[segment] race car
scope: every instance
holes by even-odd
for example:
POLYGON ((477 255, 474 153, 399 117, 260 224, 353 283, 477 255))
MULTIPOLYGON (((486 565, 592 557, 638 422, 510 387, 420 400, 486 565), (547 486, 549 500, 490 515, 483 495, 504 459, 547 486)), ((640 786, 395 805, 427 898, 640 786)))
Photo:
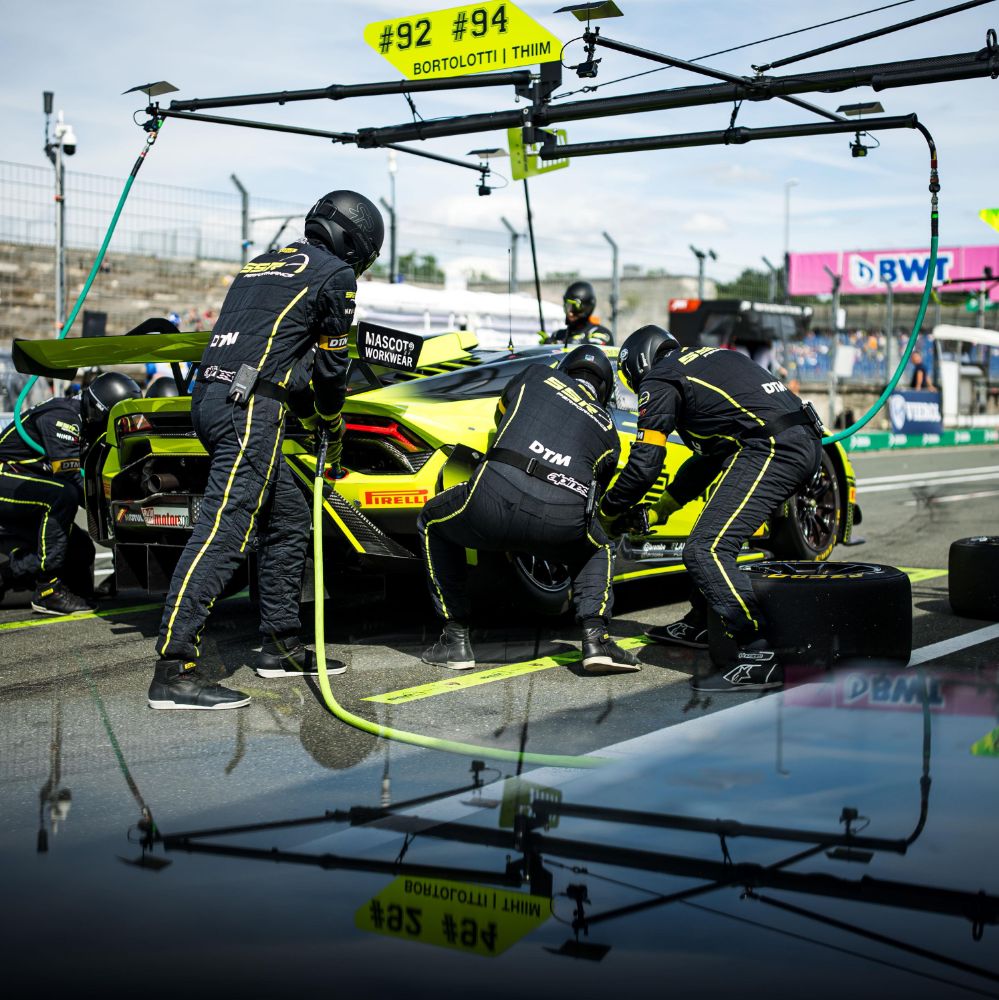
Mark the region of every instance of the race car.
MULTIPOLYGON (((495 405, 504 387, 530 363, 555 364, 562 348, 551 346, 495 351, 480 350, 474 332, 460 331, 424 337, 362 322, 351 334, 342 472, 325 490, 324 548, 332 571, 349 567, 389 576, 421 570, 416 541, 416 521, 424 502, 471 469, 487 450, 494 430, 495 405)), ((189 389, 209 333, 155 333, 155 320, 136 329, 148 335, 100 340, 17 341, 14 359, 21 371, 66 378, 71 370, 96 364, 106 368, 149 361, 171 363, 180 395, 123 401, 110 412, 105 438, 91 446, 84 463, 88 527, 95 540, 113 548, 117 586, 164 592, 191 528, 198 518, 210 462, 191 426, 189 389)), ((848 542, 859 518, 853 469, 839 444, 825 447, 821 468, 807 490, 790 501, 744 545, 741 562, 767 558, 826 560, 837 543, 848 542)), ((644 538, 624 537, 618 541, 615 583, 683 571, 683 545, 710 493, 710 489, 644 538)), ((494 588, 497 572, 508 575, 531 608, 556 613, 568 607, 571 583, 565 568, 525 552, 498 557, 468 553, 471 564, 485 566, 494 588)), ((310 434, 289 416, 283 456, 305 492, 311 492, 315 471, 315 444, 310 434)), ((618 378, 611 411, 621 437, 623 468, 637 430, 636 400, 618 378)), ((663 472, 645 500, 653 503, 691 452, 672 435, 663 472)), ((607 349, 615 365, 616 348, 607 349)))

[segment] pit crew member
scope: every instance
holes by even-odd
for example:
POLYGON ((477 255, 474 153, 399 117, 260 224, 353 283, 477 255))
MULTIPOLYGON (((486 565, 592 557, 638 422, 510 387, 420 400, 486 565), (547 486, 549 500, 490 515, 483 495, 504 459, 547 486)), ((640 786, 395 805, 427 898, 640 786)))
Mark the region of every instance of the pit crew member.
POLYGON ((192 402, 193 427, 212 459, 201 514, 174 572, 156 644, 160 658, 147 696, 150 707, 160 709, 227 709, 248 704, 247 695, 209 682, 199 668, 200 634, 214 602, 257 537, 262 648, 255 669, 263 677, 298 676, 316 671, 315 655, 300 642, 299 600, 310 530, 309 506, 282 458, 284 405, 311 378, 316 408, 304 421, 313 428, 321 423, 329 429, 329 462, 338 463, 342 449, 342 411, 348 362, 347 336, 354 314, 356 278, 375 262, 384 237, 383 221, 373 202, 354 191, 336 190, 319 199, 306 216, 305 238, 261 255, 246 264, 231 284, 201 363, 192 402))
POLYGON ((565 314, 566 325, 552 334, 548 339, 547 343, 561 343, 568 347, 575 344, 592 343, 606 346, 613 343, 612 332, 592 316, 596 306, 596 297, 592 285, 586 281, 576 281, 568 286, 563 295, 563 306, 565 314))
POLYGON ((606 406, 613 386, 613 369, 601 349, 582 345, 562 357, 556 371, 544 364, 532 364, 506 387, 497 406, 497 438, 470 480, 439 493, 425 505, 417 525, 432 598, 445 626, 441 638, 422 655, 425 663, 457 670, 473 669, 475 660, 469 637, 470 605, 466 588, 467 570, 465 549, 534 553, 566 564, 572 576, 576 617, 582 629, 583 668, 590 673, 616 673, 640 670, 636 658, 611 640, 607 630, 612 608, 613 550, 594 514, 596 501, 616 469, 621 444, 606 406))
POLYGON ((141 391, 133 380, 116 372, 99 375, 78 396, 52 398, 32 408, 21 421, 25 432, 45 450, 42 455, 25 443, 12 422, 0 437, 0 589, 12 584, 35 587, 30 606, 39 614, 60 615, 94 610, 94 547, 87 533, 73 523, 84 498, 81 471, 81 453, 85 423, 98 435, 103 431, 109 409, 120 400, 140 397, 141 391))
POLYGON ((713 348, 685 349, 664 329, 646 325, 626 339, 619 356, 619 371, 638 397, 638 433, 627 464, 602 501, 601 516, 617 520, 618 530, 659 523, 706 490, 724 470, 684 547, 683 560, 697 590, 690 611, 682 620, 648 633, 652 639, 707 649, 707 605, 718 613, 739 647, 733 665, 691 682, 700 691, 764 690, 782 685, 783 670, 765 637, 765 623, 747 576, 738 571, 736 559, 745 539, 751 536, 777 507, 807 484, 818 470, 821 456, 821 422, 813 409, 743 354, 713 348), (663 471, 668 435, 675 430, 694 454, 685 462, 652 509, 633 509, 663 471))

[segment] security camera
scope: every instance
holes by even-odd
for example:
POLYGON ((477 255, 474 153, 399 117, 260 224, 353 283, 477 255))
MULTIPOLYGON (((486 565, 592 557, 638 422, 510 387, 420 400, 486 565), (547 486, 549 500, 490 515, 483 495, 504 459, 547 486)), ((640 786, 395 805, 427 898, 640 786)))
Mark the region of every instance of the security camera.
POLYGON ((60 112, 58 121, 54 130, 55 140, 61 143, 63 152, 67 155, 72 155, 76 153, 77 141, 75 134, 71 125, 67 124, 62 121, 62 112, 60 112))

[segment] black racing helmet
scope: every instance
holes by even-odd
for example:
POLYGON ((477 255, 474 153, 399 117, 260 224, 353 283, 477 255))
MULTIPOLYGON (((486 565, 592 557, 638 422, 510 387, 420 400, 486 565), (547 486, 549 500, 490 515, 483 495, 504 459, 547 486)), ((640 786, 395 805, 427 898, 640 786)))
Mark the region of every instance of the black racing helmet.
POLYGON ((105 372, 93 379, 81 392, 81 416, 86 424, 96 424, 106 422, 109 411, 119 402, 129 399, 137 399, 142 397, 142 391, 136 382, 126 375, 116 372, 105 372))
POLYGON ((321 197, 306 215, 305 234, 307 238, 320 242, 350 266, 357 277, 370 267, 378 257, 385 235, 384 222, 378 209, 372 201, 357 192, 337 189, 321 197))
POLYGON ((593 387, 601 405, 606 406, 610 398, 614 376, 612 367, 606 355, 599 348, 592 345, 582 345, 565 354, 558 363, 557 369, 577 380, 585 381, 593 387))
POLYGON ((592 285, 587 281, 580 280, 574 282, 567 287, 563 295, 563 304, 566 315, 570 312, 579 315, 590 316, 596 307, 596 296, 592 285))
POLYGON ((162 375, 157 377, 147 385, 144 394, 145 398, 158 398, 179 397, 181 394, 177 384, 176 379, 172 376, 162 375))
POLYGON ((637 393, 640 382, 656 360, 671 351, 678 350, 681 346, 675 337, 664 329, 656 325, 647 325, 635 331, 624 341, 618 356, 618 368, 625 382, 633 391, 637 393))

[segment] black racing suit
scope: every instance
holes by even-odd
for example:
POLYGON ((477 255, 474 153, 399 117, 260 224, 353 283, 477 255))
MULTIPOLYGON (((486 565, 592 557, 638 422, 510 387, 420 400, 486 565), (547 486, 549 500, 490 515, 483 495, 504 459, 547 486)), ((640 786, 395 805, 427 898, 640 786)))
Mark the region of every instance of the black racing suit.
POLYGON ((257 257, 242 268, 230 287, 202 359, 191 405, 194 428, 212 460, 200 515, 174 573, 160 628, 158 651, 163 658, 196 660, 201 629, 216 599, 256 536, 262 636, 284 640, 297 635, 301 626, 298 609, 310 529, 309 507, 282 456, 285 396, 300 392, 311 374, 317 412, 331 418, 341 411, 345 394, 348 332, 353 318, 356 283, 352 269, 325 248, 304 240, 257 257), (258 381, 246 405, 230 402, 227 397, 238 371, 244 363, 259 371, 258 381))
POLYGON ((548 337, 546 343, 560 343, 568 346, 589 343, 606 346, 613 344, 613 337, 611 331, 590 316, 566 321, 566 326, 556 331, 548 337))
POLYGON ((760 629, 761 613, 747 576, 737 571, 736 559, 745 539, 751 536, 777 507, 807 484, 818 468, 822 452, 818 433, 802 408, 801 400, 754 362, 738 352, 712 348, 680 349, 657 361, 641 381, 637 438, 624 471, 604 498, 602 513, 613 517, 640 501, 662 471, 668 435, 675 430, 693 453, 666 488, 669 495, 680 507, 703 494, 725 468, 684 547, 684 562, 698 590, 741 641, 747 641, 760 629))
POLYGON ((597 498, 615 470, 621 446, 609 413, 595 401, 590 387, 540 363, 530 366, 506 387, 497 407, 498 429, 494 444, 469 481, 446 490, 426 503, 417 525, 434 605, 443 618, 467 625, 471 611, 466 590, 466 548, 482 551, 525 552, 566 564, 572 577, 577 620, 587 628, 607 625, 612 607, 613 550, 598 521, 587 516, 591 482, 597 498))
POLYGON ((94 547, 86 532, 73 525, 76 512, 83 502, 83 483, 81 475, 81 404, 78 398, 53 398, 33 407, 22 419, 22 426, 29 436, 43 447, 45 454, 40 454, 23 441, 13 422, 0 435, 0 532, 3 548, 10 558, 10 570, 14 577, 45 581, 58 577, 79 596, 88 597, 93 593, 94 547))

